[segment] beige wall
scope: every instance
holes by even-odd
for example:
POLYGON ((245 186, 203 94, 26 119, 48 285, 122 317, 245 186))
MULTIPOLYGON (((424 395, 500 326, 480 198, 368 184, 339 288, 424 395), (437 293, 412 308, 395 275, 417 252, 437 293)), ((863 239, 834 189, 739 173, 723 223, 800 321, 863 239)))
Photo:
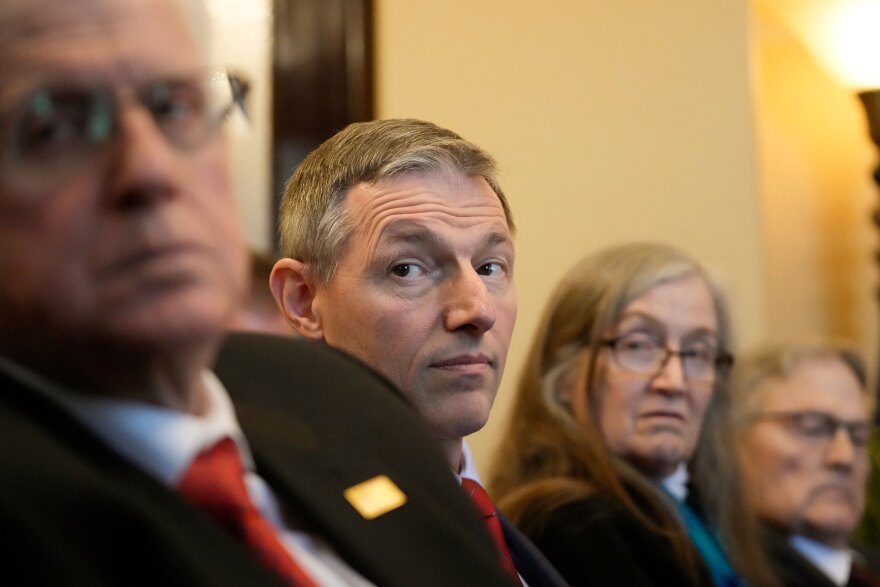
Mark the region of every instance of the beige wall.
POLYGON ((728 286, 741 342, 751 342, 765 334, 765 293, 753 118, 750 94, 747 5, 740 0, 653 2, 646 0, 555 0, 541 3, 522 0, 377 0, 377 101, 379 117, 415 116, 448 126, 496 154, 519 227, 516 275, 520 310, 504 383, 488 427, 470 439, 480 466, 485 469, 505 419, 514 382, 544 301, 562 273, 580 256, 604 245, 632 239, 667 241, 688 250, 717 271, 728 286))

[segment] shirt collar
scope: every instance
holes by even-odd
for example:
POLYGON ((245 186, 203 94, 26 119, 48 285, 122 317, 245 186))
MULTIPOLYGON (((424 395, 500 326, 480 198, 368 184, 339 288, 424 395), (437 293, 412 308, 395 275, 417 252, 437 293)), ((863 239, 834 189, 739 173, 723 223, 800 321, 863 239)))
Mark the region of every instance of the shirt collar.
POLYGON ((842 586, 847 584, 852 562, 852 552, 848 549, 837 549, 800 535, 792 535, 787 539, 793 548, 817 567, 836 584, 842 586))
POLYGON ((473 480, 482 486, 482 482, 479 475, 471 450, 467 444, 466 440, 462 440, 462 448, 461 467, 458 475, 459 479, 465 478, 473 480))
POLYGON ((660 483, 665 491, 671 495, 680 502, 684 502, 688 494, 688 489, 687 484, 690 477, 685 464, 680 464, 672 474, 660 480, 660 483))
POLYGON ((55 401, 120 454, 168 486, 175 487, 196 455, 227 436, 234 440, 239 450, 246 470, 253 470, 253 459, 236 418, 231 400, 222 384, 211 371, 202 372, 207 408, 204 415, 196 416, 176 410, 129 400, 74 392, 47 379, 34 371, 0 356, 0 369, 55 401))

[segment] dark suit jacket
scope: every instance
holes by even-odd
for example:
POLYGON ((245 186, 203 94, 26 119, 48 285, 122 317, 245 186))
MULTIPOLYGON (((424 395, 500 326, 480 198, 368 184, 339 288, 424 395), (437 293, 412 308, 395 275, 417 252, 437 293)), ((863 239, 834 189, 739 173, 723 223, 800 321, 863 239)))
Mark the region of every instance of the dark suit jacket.
POLYGON ((699 580, 695 583, 677 563, 670 542, 647 528, 614 500, 597 494, 560 506, 539 520, 524 520, 525 533, 546 556, 560 574, 573 586, 608 587, 617 586, 636 587, 711 586, 712 582, 705 568, 701 567, 699 580))
MULTIPOLYGON (((785 535, 773 529, 767 527, 763 529, 761 537, 763 546, 773 569, 782 583, 786 587, 836 587, 835 583, 825 574, 789 544, 785 535)), ((860 556, 865 563, 880 577, 880 569, 878 567, 875 553, 864 553, 856 549, 856 556, 860 556)))
MULTIPOLYGON (((311 531, 323 537, 345 560, 368 579, 381 586, 510 586, 509 578, 501 571, 490 539, 448 469, 445 459, 404 401, 384 380, 349 357, 318 344, 259 335, 234 335, 222 352, 215 370, 234 400, 239 420, 253 452, 259 473, 267 480, 287 509, 311 531), (387 475, 410 498, 405 505, 373 520, 365 520, 342 498, 344 489, 380 474, 387 475)), ((237 541, 174 493, 120 456, 43 395, 0 373, 0 523, 0 545, 4 576, 22 576, 15 585, 142 585, 243 586, 278 585, 277 580, 237 541)))
POLYGON ((513 561, 520 575, 525 581, 529 587, 568 587, 568 583, 564 579, 534 544, 523 534, 504 516, 499 511, 497 515, 501 524, 505 539, 513 561))

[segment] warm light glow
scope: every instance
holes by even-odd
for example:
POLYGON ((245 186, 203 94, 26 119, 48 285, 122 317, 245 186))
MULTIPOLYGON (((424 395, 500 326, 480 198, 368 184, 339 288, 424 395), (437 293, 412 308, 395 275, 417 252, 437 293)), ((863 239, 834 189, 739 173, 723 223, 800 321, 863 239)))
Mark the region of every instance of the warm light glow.
POLYGON ((209 0, 207 4, 212 17, 217 21, 228 23, 248 24, 262 21, 269 17, 271 10, 268 2, 257 2, 237 0, 209 0))
POLYGON ((764 6, 776 14, 808 48, 814 55, 819 63, 844 84, 856 90, 875 89, 880 88, 880 0, 765 0, 764 6))

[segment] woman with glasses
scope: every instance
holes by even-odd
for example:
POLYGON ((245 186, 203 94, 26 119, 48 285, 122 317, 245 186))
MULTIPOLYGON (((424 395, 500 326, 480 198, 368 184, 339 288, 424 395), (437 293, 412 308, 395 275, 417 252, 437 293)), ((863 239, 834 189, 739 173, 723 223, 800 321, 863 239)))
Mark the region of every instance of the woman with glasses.
POLYGON ((608 248, 583 259, 563 278, 545 311, 521 377, 510 422, 495 463, 492 489, 501 509, 530 536, 572 585, 745 585, 735 569, 746 568, 751 585, 773 583, 754 544, 748 519, 737 511, 738 498, 732 461, 712 459, 712 482, 726 493, 724 500, 708 500, 707 515, 721 524, 705 524, 694 507, 688 465, 694 456, 705 417, 719 406, 727 367, 731 364, 731 337, 725 305, 701 266, 672 247, 654 244, 631 244, 608 248), (711 509, 724 503, 725 512, 711 509))
POLYGON ((880 586, 880 563, 876 554, 855 550, 850 542, 863 514, 870 463, 869 445, 872 431, 873 395, 866 385, 865 367, 861 355, 846 343, 818 340, 778 341, 759 346, 743 357, 731 374, 731 436, 719 438, 738 455, 746 497, 762 523, 761 543, 786 587, 880 586))

